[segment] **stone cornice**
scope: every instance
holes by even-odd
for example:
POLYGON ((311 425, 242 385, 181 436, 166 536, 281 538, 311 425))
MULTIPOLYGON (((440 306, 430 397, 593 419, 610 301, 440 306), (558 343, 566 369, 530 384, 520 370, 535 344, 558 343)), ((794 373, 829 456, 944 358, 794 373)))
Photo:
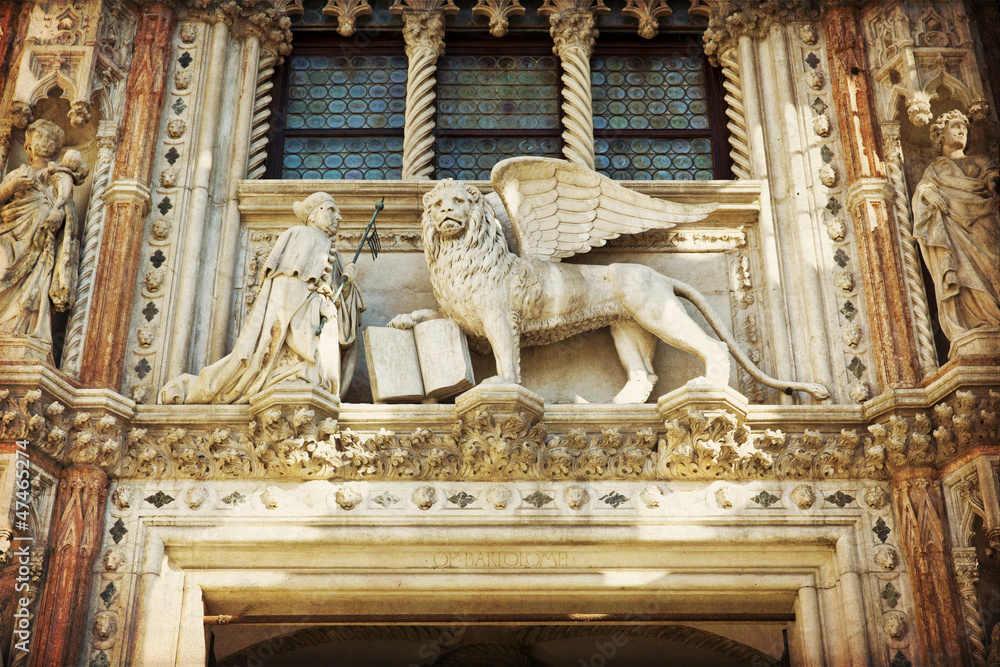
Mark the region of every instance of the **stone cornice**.
MULTIPOLYGON (((244 180, 239 183, 238 191, 240 212, 244 225, 251 228, 284 229, 297 223, 291 205, 316 191, 328 192, 334 197, 344 217, 340 233, 362 232, 370 219, 374 203, 384 196, 385 206, 378 219, 379 229, 419 233, 423 207, 421 198, 436 185, 437 181, 244 180)), ((759 215, 761 182, 755 180, 690 182, 676 181, 627 182, 629 188, 648 195, 682 203, 720 202, 719 208, 698 224, 698 228, 731 228, 755 223, 759 215)), ((493 192, 488 181, 470 181, 484 193, 493 192)), ((695 229, 691 225, 674 229, 695 229)))
POLYGON ((759 479, 888 479, 893 472, 909 466, 945 466, 971 448, 995 443, 1000 436, 997 415, 1000 410, 1000 369, 956 367, 929 388, 886 393, 864 406, 750 406, 732 390, 713 398, 701 390, 682 388, 661 399, 661 405, 549 405, 540 413, 527 403, 498 403, 485 392, 458 405, 344 405, 338 420, 326 419, 307 405, 275 405, 255 411, 248 406, 139 406, 111 391, 81 389, 46 366, 6 364, 0 396, 0 439, 29 441, 34 450, 58 463, 95 463, 117 478, 276 479, 394 479, 461 480, 544 479, 740 480, 759 479))

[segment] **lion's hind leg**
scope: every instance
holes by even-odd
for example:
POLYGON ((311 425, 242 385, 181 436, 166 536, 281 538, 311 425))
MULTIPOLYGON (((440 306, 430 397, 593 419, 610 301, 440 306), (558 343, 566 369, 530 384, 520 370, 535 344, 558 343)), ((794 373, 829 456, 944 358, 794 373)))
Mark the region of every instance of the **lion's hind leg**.
POLYGON ((610 329, 620 360, 628 375, 628 379, 625 385, 613 399, 613 403, 644 403, 658 379, 653 372, 652 361, 657 339, 654 335, 634 322, 626 320, 611 324, 610 329))
POLYGON ((638 324, 669 345, 695 355, 704 362, 706 369, 704 379, 711 386, 728 386, 731 368, 731 358, 726 344, 709 336, 687 312, 674 292, 673 285, 670 279, 648 267, 634 264, 613 264, 608 267, 607 278, 618 301, 638 324))

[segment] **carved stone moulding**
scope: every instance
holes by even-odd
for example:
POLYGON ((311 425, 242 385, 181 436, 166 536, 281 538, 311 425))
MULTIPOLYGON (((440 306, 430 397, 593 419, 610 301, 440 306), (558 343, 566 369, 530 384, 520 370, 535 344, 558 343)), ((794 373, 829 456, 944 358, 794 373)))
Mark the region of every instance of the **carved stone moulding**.
POLYGON ((684 387, 663 398, 658 405, 547 405, 521 386, 484 386, 459 397, 455 405, 342 406, 327 393, 278 387, 247 406, 139 406, 108 390, 78 390, 44 364, 5 366, 5 387, 0 388, 0 439, 28 440, 33 450, 54 462, 96 464, 116 478, 420 480, 781 480, 888 479, 894 471, 913 466, 945 466, 973 448, 996 443, 999 437, 1000 392, 995 368, 958 368, 932 388, 876 397, 863 406, 752 406, 736 391, 684 387))
POLYGON ((868 3, 863 12, 865 33, 873 79, 876 83, 879 117, 886 120, 894 119, 901 103, 910 122, 917 126, 927 125, 933 118, 931 103, 938 98, 938 89, 944 87, 960 101, 974 123, 984 122, 989 114, 983 92, 964 10, 958 2, 943 6, 895 2, 891 3, 868 3))

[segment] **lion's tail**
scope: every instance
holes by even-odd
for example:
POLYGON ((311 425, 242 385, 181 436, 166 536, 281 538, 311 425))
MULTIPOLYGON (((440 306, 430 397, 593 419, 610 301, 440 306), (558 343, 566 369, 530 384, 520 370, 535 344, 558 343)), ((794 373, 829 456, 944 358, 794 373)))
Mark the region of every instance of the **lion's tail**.
POLYGON ((829 398, 830 394, 826 387, 820 384, 782 381, 765 374, 749 357, 741 348, 733 335, 722 320, 714 311, 703 295, 697 290, 691 286, 678 280, 671 278, 676 293, 689 301, 697 307, 716 333, 727 345, 733 356, 738 362, 751 376, 762 384, 780 390, 789 395, 796 391, 803 391, 811 395, 818 400, 829 398))

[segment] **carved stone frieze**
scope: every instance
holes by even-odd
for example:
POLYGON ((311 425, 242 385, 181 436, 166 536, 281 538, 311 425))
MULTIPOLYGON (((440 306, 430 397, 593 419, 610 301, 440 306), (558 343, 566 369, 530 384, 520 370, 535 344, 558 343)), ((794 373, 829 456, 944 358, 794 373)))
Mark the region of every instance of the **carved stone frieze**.
MULTIPOLYGON (((773 22, 788 23, 794 21, 810 21, 816 19, 820 13, 814 0, 724 0, 713 4, 708 27, 703 35, 706 53, 715 65, 720 55, 744 35, 757 39, 764 38, 773 22)), ((812 41, 807 43, 815 43, 816 39, 813 33, 812 41)))
POLYGON ((277 55, 279 60, 291 52, 291 21, 288 17, 289 3, 282 0, 255 0, 251 2, 234 2, 230 0, 190 0, 188 4, 179 8, 179 17, 188 21, 214 23, 222 20, 229 25, 235 36, 252 35, 258 39, 264 49, 277 55))
MULTIPOLYGON (((131 416, 105 408, 71 408, 36 389, 16 394, 0 388, 0 439, 28 440, 33 449, 59 462, 98 465, 114 478, 438 480, 548 479, 731 480, 770 479, 786 480, 887 479, 896 471, 917 466, 939 466, 973 447, 997 441, 1000 392, 974 393, 961 390, 929 411, 894 415, 867 426, 867 433, 854 427, 832 433, 809 429, 791 433, 755 427, 742 416, 723 409, 683 409, 667 417, 662 427, 616 428, 614 423, 586 429, 531 419, 516 411, 496 416, 486 409, 473 409, 443 427, 416 428, 405 435, 382 427, 368 431, 349 421, 338 423, 318 409, 294 404, 263 407, 247 420, 226 418, 225 423, 212 427, 131 416)), ((876 510, 886 501, 867 492, 863 501, 876 510)))

